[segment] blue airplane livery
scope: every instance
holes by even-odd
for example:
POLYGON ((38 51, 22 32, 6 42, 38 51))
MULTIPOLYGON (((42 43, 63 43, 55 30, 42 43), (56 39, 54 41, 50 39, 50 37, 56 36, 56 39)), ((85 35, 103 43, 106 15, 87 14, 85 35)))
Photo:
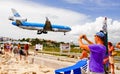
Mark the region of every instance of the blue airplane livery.
POLYGON ((59 32, 63 32, 65 36, 66 32, 72 31, 70 30, 72 29, 68 26, 63 25, 51 24, 51 23, 47 17, 46 16, 46 20, 45 23, 39 23, 27 22, 27 18, 25 18, 21 17, 21 16, 16 10, 12 8, 13 9, 11 9, 14 16, 9 17, 9 20, 11 20, 13 25, 24 29, 33 30, 37 30, 37 34, 43 34, 41 33, 46 34, 49 32, 47 31, 59 32))

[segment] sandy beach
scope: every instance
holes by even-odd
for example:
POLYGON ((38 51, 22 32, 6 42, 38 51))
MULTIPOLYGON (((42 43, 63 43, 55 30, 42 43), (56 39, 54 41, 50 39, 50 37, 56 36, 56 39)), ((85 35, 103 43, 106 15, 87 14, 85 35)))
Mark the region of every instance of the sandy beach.
POLYGON ((28 57, 28 60, 17 60, 12 56, 6 55, 8 56, 2 55, 0 55, 0 74, 54 74, 54 69, 52 68, 50 68, 46 66, 41 64, 37 64, 33 62, 32 61, 30 57, 32 56, 32 55, 28 57))
MULTIPOLYGON (((17 55, 17 59, 18 58, 17 60, 13 55, 9 54, 11 55, 0 55, 0 74, 54 74, 55 69, 57 69, 69 66, 74 64, 74 62, 67 62, 69 61, 73 58, 70 59, 69 57, 67 60, 67 57, 57 56, 50 55, 46 54, 39 54, 35 56, 33 55, 29 55, 27 58, 27 60, 21 59, 23 60, 19 60, 19 55, 17 55)), ((33 54, 33 52, 30 53, 33 54)))
MULTIPOLYGON (((32 56, 34 55, 29 55, 27 59, 28 60, 17 60, 12 56, 10 56, 0 55, 0 74, 54 74, 54 71, 57 69, 65 67, 70 66, 76 63, 79 59, 64 57, 66 56, 57 56, 45 54, 38 54, 40 55, 32 56)), ((120 67, 119 63, 115 63, 115 71, 116 73, 114 74, 120 74, 120 67)))

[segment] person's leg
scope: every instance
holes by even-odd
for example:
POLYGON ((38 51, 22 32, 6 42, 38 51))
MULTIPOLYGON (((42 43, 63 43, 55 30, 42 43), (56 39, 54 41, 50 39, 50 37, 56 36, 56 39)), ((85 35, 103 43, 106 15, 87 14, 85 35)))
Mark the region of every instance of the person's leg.
POLYGON ((111 74, 115 74, 114 69, 114 64, 110 64, 111 70, 111 74))
POLYGON ((27 49, 27 55, 29 55, 29 51, 27 49))
POLYGON ((22 60, 22 55, 20 53, 20 60, 22 60))
POLYGON ((38 49, 36 49, 36 56, 38 53, 38 49))
POLYGON ((36 50, 38 49, 35 49, 34 52, 34 57, 37 53, 37 51, 36 50))
POLYGON ((21 60, 22 60, 23 51, 21 50, 19 50, 20 61, 21 60))
POLYGON ((22 55, 24 56, 24 60, 26 60, 26 55, 22 55))
POLYGON ((26 50, 22 50, 22 55, 24 58, 25 61, 27 57, 27 51, 26 50))
POLYGON ((110 63, 110 68, 111 74, 115 74, 114 69, 114 60, 113 56, 111 56, 109 57, 110 63))

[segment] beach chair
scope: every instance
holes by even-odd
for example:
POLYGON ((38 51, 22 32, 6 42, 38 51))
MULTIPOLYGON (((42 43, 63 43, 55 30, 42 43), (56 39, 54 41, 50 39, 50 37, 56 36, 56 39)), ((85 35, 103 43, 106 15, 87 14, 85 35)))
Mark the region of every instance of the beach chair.
MULTIPOLYGON (((66 67, 64 68, 59 69, 55 70, 55 74, 81 74, 81 68, 83 68, 88 67, 86 66, 87 62, 87 59, 83 59, 83 60, 78 61, 75 65, 66 67)), ((87 69, 88 68, 86 68, 86 69, 87 69)))

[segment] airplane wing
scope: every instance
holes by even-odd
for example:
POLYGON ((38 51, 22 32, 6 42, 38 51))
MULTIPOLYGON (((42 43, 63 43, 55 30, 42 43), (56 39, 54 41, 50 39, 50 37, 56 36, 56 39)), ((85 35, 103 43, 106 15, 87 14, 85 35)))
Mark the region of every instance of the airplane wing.
POLYGON ((48 31, 52 31, 52 28, 51 23, 47 17, 46 18, 45 26, 44 26, 43 30, 48 31))

